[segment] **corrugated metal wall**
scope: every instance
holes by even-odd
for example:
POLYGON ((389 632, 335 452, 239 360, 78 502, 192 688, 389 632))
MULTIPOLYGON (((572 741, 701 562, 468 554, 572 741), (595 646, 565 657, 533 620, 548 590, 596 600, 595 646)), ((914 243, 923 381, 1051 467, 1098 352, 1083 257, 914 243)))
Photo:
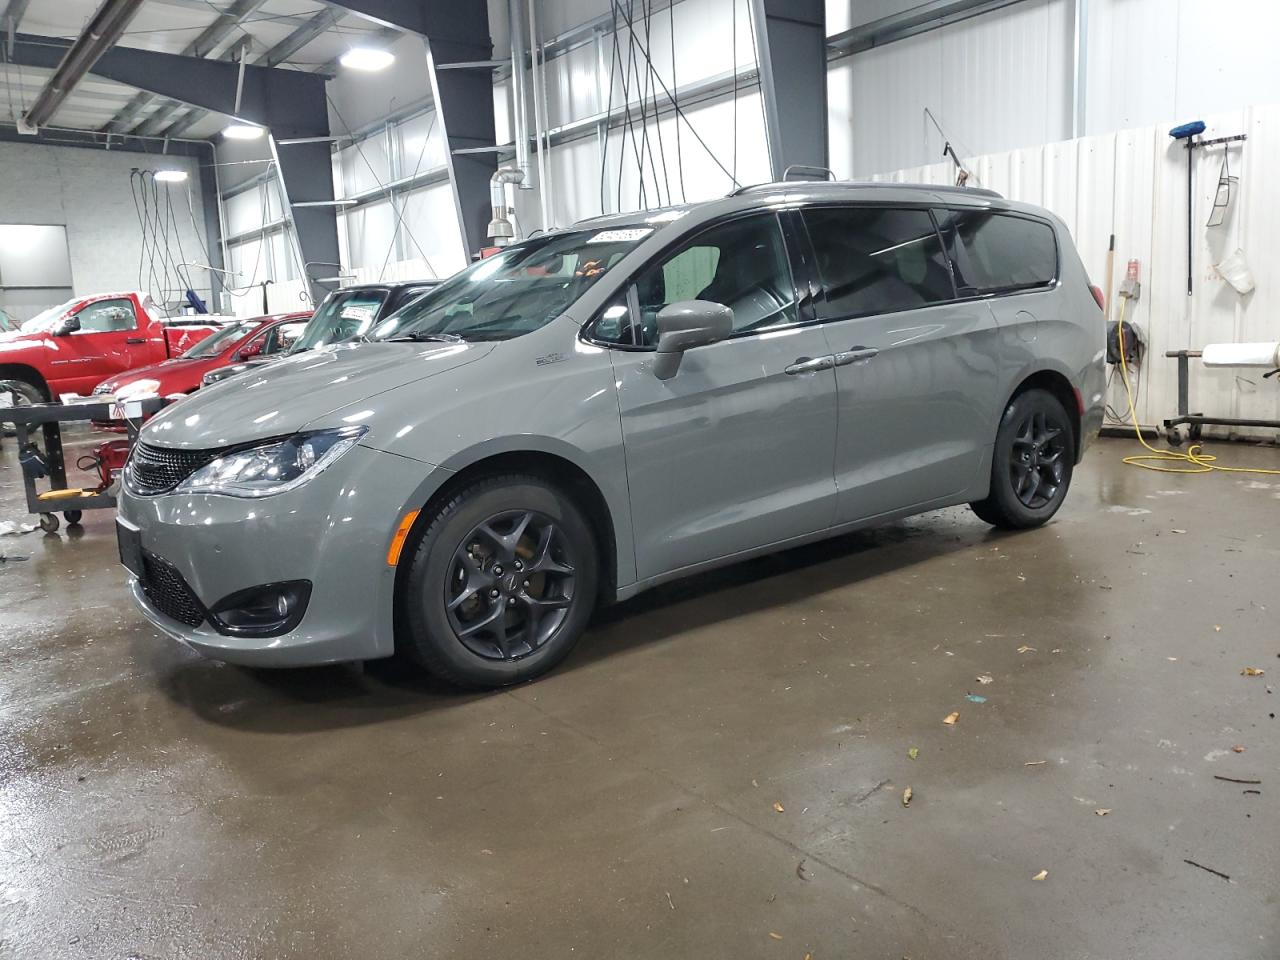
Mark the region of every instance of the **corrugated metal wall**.
MULTIPOLYGON (((1118 291, 1128 259, 1141 261, 1142 297, 1129 317, 1148 337, 1148 357, 1140 372, 1139 419, 1144 424, 1155 425, 1176 412, 1176 361, 1162 356, 1167 349, 1199 348, 1210 342, 1280 341, 1280 271, 1272 252, 1280 247, 1280 186, 1272 173, 1280 167, 1280 106, 1264 106, 1208 117, 1209 137, 1248 133, 1248 142, 1231 150, 1232 172, 1240 178, 1227 219, 1220 227, 1207 227, 1224 153, 1222 147, 1196 151, 1194 296, 1186 295, 1187 166, 1185 149, 1168 138, 1168 124, 978 157, 969 163, 979 185, 997 190, 1008 197, 1045 206, 1068 223, 1092 279, 1104 287, 1108 241, 1113 232, 1118 240, 1114 288, 1118 291), (1213 266, 1238 249, 1244 250, 1257 282, 1256 291, 1240 297, 1217 273, 1213 266)), ((1262 379, 1262 370, 1208 370, 1197 363, 1192 365, 1191 392, 1193 409, 1212 415, 1257 419, 1280 419, 1280 382, 1262 379)), ((955 169, 948 163, 899 170, 873 179, 903 182, 951 183, 955 169)), ((1124 414, 1126 401, 1117 381, 1109 395, 1113 407, 1124 414)))

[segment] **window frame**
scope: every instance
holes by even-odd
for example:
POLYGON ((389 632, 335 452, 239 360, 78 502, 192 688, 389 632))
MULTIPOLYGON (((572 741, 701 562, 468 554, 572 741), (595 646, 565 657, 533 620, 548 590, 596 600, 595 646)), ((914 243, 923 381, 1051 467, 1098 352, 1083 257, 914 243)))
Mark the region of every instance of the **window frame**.
MULTIPOLYGON (((798 318, 795 322, 773 326, 764 329, 735 331, 721 343, 821 323, 812 308, 810 290, 800 287, 797 265, 803 263, 805 279, 808 280, 808 264, 798 259, 796 247, 804 241, 790 218, 791 209, 753 209, 735 212, 713 220, 672 240, 634 270, 623 282, 620 294, 632 316, 639 316, 637 282, 639 277, 649 269, 659 266, 710 231, 744 219, 772 216, 782 240, 798 318)), ((617 303, 620 298, 615 296, 605 303, 581 329, 578 336, 581 341, 595 346, 627 352, 655 352, 658 346, 598 339, 595 334, 605 310, 617 303)), ((637 326, 631 325, 633 333, 637 326)))
POLYGON ((74 335, 95 335, 116 334, 134 332, 140 329, 138 313, 132 298, 128 296, 104 298, 85 304, 71 315, 79 319, 88 311, 110 304, 122 303, 126 305, 129 312, 133 319, 132 326, 113 330, 99 330, 82 328, 74 331, 74 335))
POLYGON ((796 211, 807 249, 811 270, 815 310, 821 323, 831 323, 885 316, 936 308, 959 302, 959 290, 956 280, 954 262, 949 253, 931 204, 876 201, 823 201, 803 204, 796 211), (848 209, 863 210, 867 209, 923 211, 928 215, 948 269, 952 290, 951 298, 925 304, 909 306, 894 310, 824 316, 820 307, 829 304, 824 282, 817 264, 816 249, 803 214, 806 210, 848 209))
POLYGON ((1061 284, 1062 264, 1062 248, 1055 225, 1046 219, 1020 211, 938 205, 933 205, 930 210, 943 245, 944 253, 951 264, 953 286, 956 291, 956 302, 971 302, 1020 295, 1054 289, 1061 284), (957 258, 952 256, 945 236, 941 230, 938 212, 957 213, 990 212, 995 216, 1024 220, 1043 226, 1049 231, 1054 243, 1055 261, 1052 280, 1034 283, 1013 285, 964 296, 960 295, 961 288, 956 279, 957 258))

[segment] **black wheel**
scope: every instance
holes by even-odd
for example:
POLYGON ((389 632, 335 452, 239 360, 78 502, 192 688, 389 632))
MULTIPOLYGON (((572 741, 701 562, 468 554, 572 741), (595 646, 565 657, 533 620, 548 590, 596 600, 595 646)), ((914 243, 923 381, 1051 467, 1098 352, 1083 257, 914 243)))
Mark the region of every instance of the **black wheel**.
POLYGON ((69 510, 64 512, 63 516, 69 526, 75 526, 80 524, 82 519, 82 510, 69 510))
POLYGON ((526 680, 547 672, 568 654, 584 630, 596 602, 598 559, 595 540, 583 515, 559 490, 540 479, 527 476, 504 476, 480 480, 454 495, 428 522, 411 553, 409 570, 400 588, 399 644, 403 652, 429 671, 462 687, 492 688, 526 680))
MULTIPOLYGON (((43 389, 38 385, 22 379, 0 379, 0 406, 27 406, 46 402, 47 398, 43 389)), ((13 432, 12 424, 4 421, 0 425, 10 436, 13 432)))
POLYGON ((1170 427, 1166 429, 1166 441, 1173 447, 1179 447, 1185 442, 1181 430, 1177 427, 1170 427))
POLYGON ((1072 423, 1061 403, 1051 394, 1042 390, 1030 390, 1015 397, 1006 408, 999 427, 993 453, 991 487, 987 499, 970 504, 971 508, 984 521, 1005 529, 1026 529, 1044 524, 1058 511, 1069 488, 1074 462, 1074 431, 1072 423))
POLYGON ((56 514, 49 513, 40 514, 39 523, 40 529, 46 533, 54 533, 60 528, 60 522, 56 514))

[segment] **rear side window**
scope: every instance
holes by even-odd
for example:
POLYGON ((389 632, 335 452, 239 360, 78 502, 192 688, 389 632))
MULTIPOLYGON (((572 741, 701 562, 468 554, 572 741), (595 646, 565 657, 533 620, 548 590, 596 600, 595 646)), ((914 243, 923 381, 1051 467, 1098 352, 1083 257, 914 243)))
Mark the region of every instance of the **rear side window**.
POLYGON ((977 295, 1007 292, 1044 286, 1056 280, 1058 269, 1058 254, 1056 238, 1052 227, 1042 221, 1014 215, 983 210, 979 211, 938 210, 939 226, 955 264, 957 286, 961 295, 977 295))
POLYGON ((803 213, 813 247, 826 301, 824 317, 844 318, 896 312, 950 300, 955 296, 949 268, 934 222, 927 210, 878 207, 835 207, 807 209, 803 213))

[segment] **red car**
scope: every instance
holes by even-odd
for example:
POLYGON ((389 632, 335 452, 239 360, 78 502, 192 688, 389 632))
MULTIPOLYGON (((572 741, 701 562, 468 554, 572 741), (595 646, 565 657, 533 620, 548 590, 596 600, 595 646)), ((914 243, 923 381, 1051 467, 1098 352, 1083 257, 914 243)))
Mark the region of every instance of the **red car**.
POLYGON ((103 378, 176 356, 222 328, 232 318, 211 316, 164 318, 148 294, 133 291, 78 297, 49 309, 22 324, 18 330, 0 333, 0 395, 14 395, 14 403, 37 403, 57 400, 64 393, 84 394, 103 378))
POLYGON ((195 345, 179 357, 129 371, 103 381, 93 389, 94 396, 108 394, 125 399, 143 399, 148 397, 192 393, 201 386, 202 377, 207 372, 255 357, 276 354, 287 348, 302 331, 311 312, 298 312, 242 320, 231 323, 195 345))

